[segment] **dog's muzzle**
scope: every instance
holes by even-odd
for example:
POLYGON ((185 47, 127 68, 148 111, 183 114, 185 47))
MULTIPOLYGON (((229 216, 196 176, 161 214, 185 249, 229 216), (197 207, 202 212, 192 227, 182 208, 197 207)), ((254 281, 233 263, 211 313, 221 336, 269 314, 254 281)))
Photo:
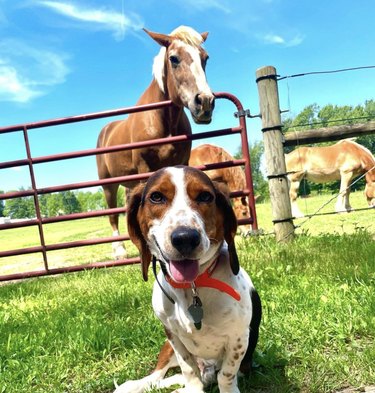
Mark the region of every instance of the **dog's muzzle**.
POLYGON ((169 268, 172 279, 177 282, 193 282, 199 274, 199 262, 194 255, 197 248, 201 243, 201 234, 194 228, 183 226, 179 226, 171 234, 171 244, 180 255, 180 258, 173 259, 169 260, 169 268))

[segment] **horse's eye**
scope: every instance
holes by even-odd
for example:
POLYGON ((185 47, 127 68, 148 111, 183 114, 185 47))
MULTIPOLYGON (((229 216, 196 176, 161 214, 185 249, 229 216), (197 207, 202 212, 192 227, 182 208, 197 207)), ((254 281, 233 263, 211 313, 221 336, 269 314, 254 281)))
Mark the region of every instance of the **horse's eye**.
POLYGON ((180 60, 177 56, 173 56, 173 55, 169 57, 169 59, 172 65, 173 66, 175 67, 179 65, 180 61, 180 60))
POLYGON ((166 199, 164 195, 160 192, 157 191, 153 192, 152 192, 149 198, 150 201, 155 204, 159 204, 164 203, 166 199))
POLYGON ((207 191, 203 191, 197 196, 196 201, 200 203, 209 203, 213 201, 214 197, 211 193, 207 191))

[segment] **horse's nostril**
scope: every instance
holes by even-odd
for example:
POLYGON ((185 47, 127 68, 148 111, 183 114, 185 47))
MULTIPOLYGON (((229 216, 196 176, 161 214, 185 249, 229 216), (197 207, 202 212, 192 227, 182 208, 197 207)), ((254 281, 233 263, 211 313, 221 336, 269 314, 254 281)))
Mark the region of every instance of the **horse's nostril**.
POLYGON ((182 255, 187 256, 200 244, 200 233, 196 229, 182 226, 177 228, 172 232, 171 236, 171 240, 172 244, 182 255))
POLYGON ((202 105, 202 100, 199 94, 198 93, 195 97, 195 103, 198 105, 202 105))

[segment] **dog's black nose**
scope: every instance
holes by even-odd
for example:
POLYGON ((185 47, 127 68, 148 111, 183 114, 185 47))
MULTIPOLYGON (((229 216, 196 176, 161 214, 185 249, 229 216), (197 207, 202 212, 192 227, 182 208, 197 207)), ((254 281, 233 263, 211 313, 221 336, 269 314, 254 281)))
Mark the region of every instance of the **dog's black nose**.
POLYGON ((199 233, 196 229, 188 227, 182 226, 177 228, 172 232, 171 237, 171 241, 173 246, 184 256, 188 256, 200 243, 201 238, 199 233))

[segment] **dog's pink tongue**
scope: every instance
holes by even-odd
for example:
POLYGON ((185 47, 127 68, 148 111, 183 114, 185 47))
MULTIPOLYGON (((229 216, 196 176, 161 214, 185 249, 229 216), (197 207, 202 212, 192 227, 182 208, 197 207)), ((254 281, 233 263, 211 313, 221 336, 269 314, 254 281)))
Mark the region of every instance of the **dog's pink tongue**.
POLYGON ((183 282, 193 282, 197 277, 199 273, 199 264, 197 260, 191 260, 187 259, 185 260, 181 260, 177 261, 173 260, 170 261, 170 272, 173 279, 176 282, 182 283, 183 282))

